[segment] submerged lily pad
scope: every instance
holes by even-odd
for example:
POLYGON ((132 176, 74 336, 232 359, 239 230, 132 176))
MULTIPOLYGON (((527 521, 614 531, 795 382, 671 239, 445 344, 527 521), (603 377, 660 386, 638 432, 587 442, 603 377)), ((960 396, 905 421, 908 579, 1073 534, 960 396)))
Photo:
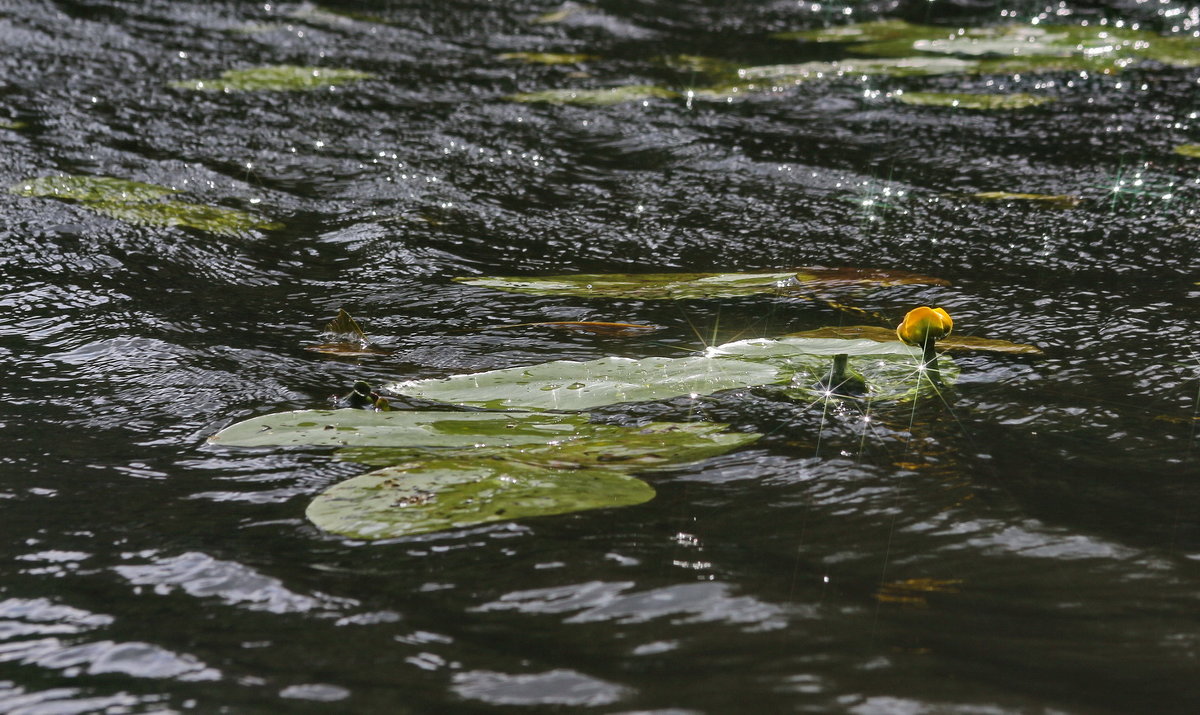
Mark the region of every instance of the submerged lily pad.
POLYGON ((861 269, 802 268, 797 271, 748 273, 588 274, 574 274, 538 277, 460 277, 453 279, 463 284, 523 294, 645 299, 675 299, 722 298, 761 294, 789 293, 856 286, 885 286, 907 284, 949 285, 944 280, 901 271, 861 269))
POLYGON ((634 85, 621 87, 598 89, 553 89, 509 95, 505 99, 521 103, 567 104, 585 106, 607 106, 630 102, 654 99, 669 99, 679 97, 678 93, 661 87, 646 85, 634 85))
POLYGON ((54 198, 77 201, 87 208, 101 214, 137 225, 160 226, 184 226, 223 235, 237 236, 252 230, 273 230, 283 225, 249 213, 227 208, 179 201, 158 201, 164 197, 178 193, 176 189, 113 177, 99 176, 65 175, 30 178, 11 187, 12 192, 22 196, 54 198))
POLYGON ((1003 191, 993 191, 991 192, 981 192, 970 194, 971 198, 988 201, 1025 202, 1053 208, 1073 208, 1079 205, 1082 201, 1080 196, 1061 194, 1057 195, 1007 192, 1003 191))
POLYGON ((801 63, 747 67, 737 70, 735 79, 715 86, 697 88, 689 91, 690 97, 709 100, 725 100, 739 96, 781 89, 811 81, 843 77, 874 76, 906 77, 911 76, 934 76, 974 72, 978 65, 973 61, 949 57, 916 57, 876 59, 851 59, 836 61, 817 61, 801 63))
POLYGON ((906 104, 922 106, 950 107, 960 109, 983 110, 1014 110, 1037 106, 1055 101, 1050 97, 1037 96, 1024 93, 1002 94, 919 92, 904 92, 894 95, 897 100, 906 104))
POLYGON ((13 185, 10 190, 18 195, 30 197, 56 198, 90 203, 109 202, 146 202, 179 192, 175 189, 147 183, 105 176, 63 175, 30 178, 13 185))
MULTIPOLYGON (((1043 355, 1042 350, 1032 345, 1019 344, 1001 340, 952 334, 936 341, 938 349, 967 352, 974 351, 1030 355, 1043 355)), ((901 344, 894 329, 866 325, 851 326, 828 327, 794 333, 787 337, 800 338, 858 340, 869 340, 884 343, 901 344)))
POLYGON ((523 52, 500 53, 499 59, 524 62, 530 64, 559 65, 571 65, 599 59, 596 55, 576 53, 523 52))
POLYGON ((557 469, 506 460, 478 459, 469 462, 432 460, 381 469, 334 485, 312 501, 305 514, 320 529, 351 538, 362 539, 394 538, 494 522, 640 504, 654 498, 654 489, 646 482, 618 471, 603 469, 557 469))
POLYGON ((1193 158, 1200 158, 1200 144, 1193 144, 1189 145, 1181 145, 1176 147, 1174 151, 1180 155, 1193 158))
POLYGON ((281 223, 270 221, 249 213, 227 208, 178 201, 156 202, 124 202, 102 201, 85 204, 90 208, 104 215, 138 225, 159 226, 183 226, 222 235, 237 236, 253 230, 274 230, 282 227, 281 223))
POLYGON ((346 84, 373 77, 370 73, 349 69, 308 67, 285 65, 229 70, 222 73, 219 78, 187 80, 172 82, 171 86, 183 89, 232 92, 253 91, 286 91, 309 90, 346 84))

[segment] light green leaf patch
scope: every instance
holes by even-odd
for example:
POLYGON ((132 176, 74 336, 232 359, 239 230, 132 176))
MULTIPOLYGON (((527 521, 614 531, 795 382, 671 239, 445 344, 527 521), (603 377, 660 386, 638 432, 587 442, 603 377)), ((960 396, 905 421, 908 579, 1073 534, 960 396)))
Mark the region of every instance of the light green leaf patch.
POLYGON ((412 397, 457 405, 496 409, 582 411, 618 403, 660 400, 691 395, 706 395, 726 390, 787 381, 787 377, 768 365, 702 356, 679 358, 651 358, 639 359, 608 357, 590 361, 554 361, 526 367, 519 367, 434 379, 399 382, 386 386, 384 390, 412 397))
POLYGON ((1174 148, 1175 153, 1186 157, 1195 158, 1200 158, 1200 144, 1190 144, 1186 145, 1181 145, 1174 148))
POLYGON ((586 274, 573 274, 538 277, 458 277, 453 280, 464 284, 509 292, 544 296, 557 295, 627 299, 688 299, 725 298, 761 294, 779 294, 858 286, 877 287, 907 284, 949 285, 944 280, 901 271, 834 268, 803 268, 799 270, 753 273, 586 274))
POLYGON ((246 212, 227 208, 173 200, 161 201, 163 197, 178 193, 176 189, 113 177, 99 176, 65 175, 29 178, 10 187, 11 192, 28 197, 52 198, 76 201, 92 211, 136 225, 168 227, 183 226, 221 235, 237 236, 253 230, 270 230, 279 228, 283 225, 246 212))
POLYGON ((177 193, 176 189, 152 184, 106 176, 63 175, 29 178, 11 187, 12 192, 22 196, 65 199, 88 203, 111 202, 146 202, 177 193))
MULTIPOLYGON (((1042 355, 1043 351, 1036 346, 1011 342, 1003 340, 955 334, 937 340, 937 349, 959 352, 987 352, 1007 354, 1042 355)), ((867 325, 828 327, 789 334, 787 338, 808 338, 858 340, 866 340, 901 345, 895 329, 867 325)))
MULTIPOLYGON (((921 352, 900 342, 885 343, 868 340, 785 338, 746 340, 707 349, 703 355, 678 358, 659 357, 639 359, 612 357, 583 362, 561 361, 434 379, 400 382, 385 386, 385 390, 412 397, 458 405, 498 409, 578 411, 614 404, 708 395, 727 390, 773 385, 786 386, 792 396, 820 395, 812 386, 828 372, 834 354, 852 355, 851 366, 867 380, 868 394, 875 399, 910 399, 921 384, 917 373, 921 352)), ((949 360, 943 360, 942 379, 952 382, 958 370, 949 360)))
POLYGON ((543 444, 578 437, 589 423, 586 416, 518 413, 396 411, 380 412, 347 408, 335 410, 307 410, 277 413, 255 417, 230 426, 209 438, 211 443, 242 447, 277 446, 401 447, 440 448, 503 448, 521 445, 543 444))
POLYGON ((919 92, 903 92, 894 95, 896 99, 904 104, 987 111, 1002 110, 1017 110, 1053 102, 1053 98, 1022 93, 1002 94, 919 92))
POLYGON ((254 91, 301 91, 348 84, 373 77, 370 73, 349 69, 309 67, 281 65, 275 66, 227 70, 217 78, 185 80, 172 82, 171 87, 202 91, 245 92, 254 91))
POLYGON ((401 537, 510 520, 640 504, 654 498, 655 491, 648 483, 618 471, 603 469, 558 469, 500 459, 477 459, 471 462, 431 460, 384 468, 334 485, 311 501, 305 515, 322 530, 351 538, 372 540, 401 537))
POLYGON ((509 95, 505 98, 510 101, 522 103, 540 103, 560 105, 597 106, 608 106, 631 102, 642 101, 653 99, 672 99, 680 96, 677 92, 656 86, 644 85, 631 85, 631 86, 597 89, 553 89, 509 95))

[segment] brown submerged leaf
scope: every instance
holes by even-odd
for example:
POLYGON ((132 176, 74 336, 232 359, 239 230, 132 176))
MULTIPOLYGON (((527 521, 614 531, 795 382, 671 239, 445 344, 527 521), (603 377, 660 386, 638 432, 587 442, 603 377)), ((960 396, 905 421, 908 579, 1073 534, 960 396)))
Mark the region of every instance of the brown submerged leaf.
POLYGON ((885 603, 894 603, 913 606, 927 606, 926 593, 954 593, 958 592, 957 586, 962 583, 962 579, 946 579, 915 578, 882 584, 875 594, 876 600, 885 603))
POLYGON ((344 309, 339 309, 337 316, 324 327, 324 333, 337 339, 333 342, 304 347, 306 350, 326 354, 351 357, 390 354, 390 350, 378 346, 372 343, 354 318, 344 309))
POLYGON ((584 332, 600 335, 619 336, 628 336, 645 334, 661 330, 661 326, 626 323, 586 321, 551 321, 492 326, 488 329, 502 329, 526 327, 543 327, 584 332))
MULTIPOLYGON (((1042 355, 1043 351, 1035 346, 1012 343, 1007 341, 951 334, 937 341, 937 348, 958 351, 978 351, 1027 355, 1042 355)), ((867 339, 879 342, 899 342, 895 329, 874 326, 862 325, 855 326, 827 327, 790 334, 786 337, 823 338, 856 339, 867 339)))

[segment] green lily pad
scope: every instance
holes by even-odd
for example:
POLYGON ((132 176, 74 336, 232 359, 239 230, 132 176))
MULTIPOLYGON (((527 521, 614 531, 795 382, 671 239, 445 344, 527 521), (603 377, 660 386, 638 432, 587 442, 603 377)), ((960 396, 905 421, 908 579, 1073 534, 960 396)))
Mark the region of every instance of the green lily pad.
POLYGON ((567 295, 589 297, 635 299, 685 299, 738 297, 747 295, 798 292, 857 286, 885 286, 907 284, 949 285, 944 280, 901 271, 861 269, 802 268, 796 271, 749 273, 589 274, 574 274, 538 277, 460 277, 453 279, 463 284, 531 295, 567 295))
POLYGON ((520 413, 392 411, 380 412, 347 408, 334 410, 305 410, 262 415, 231 425, 209 438, 211 443, 245 447, 268 446, 301 446, 462 448, 506 447, 547 443, 575 438, 590 425, 586 416, 520 413))
POLYGON ((646 85, 634 85, 621 87, 598 89, 554 89, 509 95, 505 99, 521 103, 542 103, 560 105, 566 104, 584 106, 609 106, 623 103, 656 99, 670 99, 679 97, 678 93, 661 87, 646 85))
MULTIPOLYGON (((811 386, 829 370, 833 355, 846 354, 856 358, 850 366, 868 381, 868 394, 877 399, 906 399, 919 384, 916 371, 922 352, 899 342, 889 343, 866 340, 784 338, 739 341, 707 349, 703 355, 678 358, 604 358, 585 362, 558 361, 444 378, 400 382, 385 386, 385 390, 412 397, 458 405, 498 409, 580 411, 613 404, 706 395, 722 391, 770 385, 786 385, 795 394, 818 394, 811 386)), ((942 378, 952 380, 958 369, 946 359, 942 378)))
POLYGON ((170 83, 173 87, 190 90, 236 92, 251 91, 285 91, 310 90, 347 84, 373 77, 370 73, 349 69, 308 67, 282 65, 255 68, 226 70, 219 78, 209 79, 182 80, 170 83))
POLYGON ((355 539, 386 539, 510 520, 640 504, 653 499, 655 492, 649 484, 620 472, 606 469, 557 469, 506 460, 478 459, 469 462, 432 460, 385 468, 336 484, 315 498, 305 512, 310 521, 325 531, 355 539))
POLYGON ((572 65, 599 59, 596 55, 576 53, 523 52, 511 52, 500 54, 498 59, 524 62, 530 64, 557 65, 572 65))
POLYGON ((1023 202, 1053 208, 1073 208, 1079 205, 1082 201, 1080 196, 1061 194, 1056 195, 997 191, 991 192, 980 192, 969 195, 971 198, 986 201, 1023 202))
POLYGON ((702 356, 679 358, 648 358, 640 360, 617 357, 608 357, 590 361, 554 361, 531 366, 510 368, 444 378, 400 382, 385 386, 385 390, 412 397, 458 405, 498 409, 581 411, 618 403, 660 400, 689 395, 706 395, 726 390, 786 381, 787 377, 768 365, 702 356))
POLYGON ((104 176, 65 175, 29 178, 12 186, 9 191, 22 196, 65 199, 89 203, 112 202, 146 202, 177 193, 176 189, 136 181, 104 176))
POLYGON ((904 92, 894 95, 897 100, 906 104, 922 106, 950 107, 960 109, 983 110, 1014 110, 1037 106, 1055 101, 1052 97, 1037 96, 1024 93, 1000 94, 921 92, 904 92))
POLYGON ((1177 146, 1174 150, 1176 154, 1192 158, 1200 158, 1200 144, 1192 144, 1188 145, 1183 145, 1177 146))
POLYGON ((103 201, 84 204, 89 208, 107 216, 137 225, 158 226, 183 226, 221 235, 237 236, 253 230, 274 230, 282 227, 281 223, 270 221, 249 213, 227 208, 178 201, 156 202, 120 202, 103 201))
MULTIPOLYGON (((937 341, 937 349, 959 352, 979 351, 1010 354, 1043 355, 1043 351, 1035 346, 994 339, 952 334, 937 341)), ((867 325, 828 327, 789 334, 789 338, 840 339, 847 340, 866 340, 901 345, 895 329, 867 325)))
POLYGON ((852 59, 837 61, 824 61, 748 67, 737 70, 736 80, 723 84, 690 90, 688 95, 694 98, 721 101, 739 96, 775 90, 811 81, 833 79, 841 77, 876 76, 906 77, 915 76, 934 76, 969 73, 977 70, 978 62, 950 57, 914 57, 875 59, 852 59))
POLYGON ((0 129, 17 130, 24 129, 27 125, 25 122, 0 120, 0 129))
MULTIPOLYGON (((724 431, 728 425, 705 422, 671 423, 657 422, 635 427, 628 427, 588 423, 579 425, 576 435, 540 444, 455 448, 436 451, 438 459, 472 461, 480 458, 482 449, 487 449, 483 456, 555 468, 599 468, 633 470, 637 471, 664 468, 709 458, 755 441, 762 436, 756 433, 732 433, 724 431)), ((394 448, 354 447, 340 450, 336 455, 341 459, 377 466, 387 466, 408 462, 430 456, 429 448, 394 448)))

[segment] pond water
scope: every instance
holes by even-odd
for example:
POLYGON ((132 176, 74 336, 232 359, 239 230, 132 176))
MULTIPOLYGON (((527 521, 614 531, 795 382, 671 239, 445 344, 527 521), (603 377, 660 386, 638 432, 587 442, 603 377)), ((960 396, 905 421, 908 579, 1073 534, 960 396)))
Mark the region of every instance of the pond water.
MULTIPOLYGON (((1200 350, 1198 344, 1200 159, 1178 148, 1200 143, 1200 45, 1107 71, 1094 66, 895 75, 889 71, 760 70, 758 87, 716 68, 855 61, 852 46, 777 35, 886 19, 943 28, 1121 27, 1186 39, 1200 29, 1200 9, 1174 0, 1055 4, 750 2, 380 0, 332 5, 134 0, 11 0, 0 13, 0 195, 0 564, 0 712, 473 712, 519 706, 621 712, 1195 712, 1200 702, 1200 350), (731 453, 646 476, 658 494, 647 503, 368 542, 326 534, 304 519, 310 499, 365 469, 316 450, 239 449, 206 444, 206 437, 237 420, 280 410, 319 408, 361 378, 374 385, 567 359, 684 355, 715 343, 843 324, 894 325, 915 305, 944 306, 959 333, 1040 346, 1043 357, 962 354, 958 382, 939 397, 872 405, 806 403, 760 388, 598 408, 593 419, 616 423, 711 420, 764 437, 731 453), (884 287, 837 298, 868 315, 791 294, 672 301, 505 293, 452 281, 461 276, 784 270, 806 266, 904 269, 949 283, 884 287), (176 189, 179 205, 154 215, 135 200, 34 196, 33 178, 100 175, 176 189), (220 91, 221 72, 267 65, 357 70, 342 83, 295 91, 220 91), (342 357, 309 351, 339 307, 349 310, 387 354, 342 357), (1053 102, 996 111, 903 102, 917 92, 1030 94, 1053 102), (521 92, 652 86, 612 104, 515 101, 521 92), (610 336, 507 324, 606 320, 658 326, 657 332, 610 336), (1075 198, 984 200, 971 194, 999 191, 1075 198)), ((968 50, 933 56, 969 63, 968 50)))

